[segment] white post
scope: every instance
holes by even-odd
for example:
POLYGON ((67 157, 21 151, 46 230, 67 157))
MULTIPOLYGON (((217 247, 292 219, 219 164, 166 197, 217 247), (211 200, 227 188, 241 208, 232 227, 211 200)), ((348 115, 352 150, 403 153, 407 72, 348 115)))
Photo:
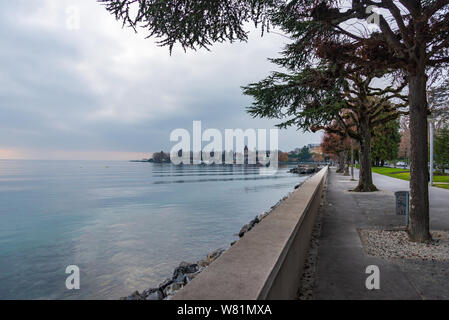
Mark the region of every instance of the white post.
POLYGON ((434 185, 433 184, 433 180, 434 162, 434 125, 433 121, 430 121, 430 186, 434 185))

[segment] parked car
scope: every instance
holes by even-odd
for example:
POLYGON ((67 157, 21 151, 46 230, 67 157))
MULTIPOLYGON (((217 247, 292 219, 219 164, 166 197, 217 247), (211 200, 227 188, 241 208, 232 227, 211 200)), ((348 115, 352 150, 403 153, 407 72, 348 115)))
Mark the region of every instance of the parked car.
POLYGON ((403 162, 404 161, 400 161, 396 163, 397 168, 398 167, 402 167, 406 168, 407 167, 407 163, 403 162))

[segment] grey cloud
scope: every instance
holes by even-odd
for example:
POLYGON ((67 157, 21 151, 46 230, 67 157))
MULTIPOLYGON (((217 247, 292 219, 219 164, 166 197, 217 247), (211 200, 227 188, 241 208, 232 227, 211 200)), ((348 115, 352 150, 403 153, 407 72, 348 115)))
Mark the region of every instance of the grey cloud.
MULTIPOLYGON (((172 130, 180 127, 190 129, 194 120, 202 120, 205 127, 226 128, 269 128, 278 122, 251 118, 244 110, 252 101, 241 93, 240 86, 261 79, 274 68, 265 58, 276 56, 284 41, 274 34, 261 39, 256 31, 249 43, 225 44, 214 46, 211 52, 202 51, 185 53, 178 49, 170 58, 167 48, 159 48, 150 40, 144 40, 144 35, 120 29, 120 25, 95 1, 83 0, 78 1, 82 15, 82 29, 77 32, 69 32, 64 27, 65 9, 72 1, 56 1, 50 0, 28 1, 20 0, 8 2, 0 13, 0 37, 3 41, 0 56, 0 148, 17 148, 23 150, 42 150, 42 158, 46 150, 81 151, 146 152, 170 148, 169 135, 172 130)), ((319 135, 303 135, 292 128, 280 134, 280 148, 289 149, 320 140, 319 135)))

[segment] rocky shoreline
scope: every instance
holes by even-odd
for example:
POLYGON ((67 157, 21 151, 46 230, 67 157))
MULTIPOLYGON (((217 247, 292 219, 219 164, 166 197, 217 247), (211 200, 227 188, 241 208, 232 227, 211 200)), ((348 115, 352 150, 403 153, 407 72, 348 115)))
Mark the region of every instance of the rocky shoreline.
MULTIPOLYGON (((181 262, 179 266, 174 269, 172 277, 167 279, 156 287, 147 289, 141 292, 137 291, 126 297, 122 297, 121 300, 169 300, 181 289, 191 281, 217 259, 231 246, 232 246, 239 240, 236 240, 230 244, 230 246, 226 248, 221 248, 208 254, 206 258, 193 263, 187 262, 181 262)), ((286 199, 290 196, 291 192, 279 201, 266 212, 257 216, 247 224, 243 226, 237 235, 241 238, 265 218, 286 199)), ((295 186, 295 190, 301 187, 301 186, 306 180, 295 186)))
POLYGON ((298 165, 298 166, 293 168, 289 171, 290 173, 301 174, 310 174, 318 172, 323 168, 317 165, 298 165))
POLYGON ((205 260, 200 260, 194 263, 181 262, 179 266, 175 268, 172 277, 167 279, 156 287, 147 289, 140 293, 137 291, 127 297, 122 297, 121 300, 170 300, 175 294, 178 291, 186 285, 220 256, 226 249, 218 249, 207 256, 205 260))

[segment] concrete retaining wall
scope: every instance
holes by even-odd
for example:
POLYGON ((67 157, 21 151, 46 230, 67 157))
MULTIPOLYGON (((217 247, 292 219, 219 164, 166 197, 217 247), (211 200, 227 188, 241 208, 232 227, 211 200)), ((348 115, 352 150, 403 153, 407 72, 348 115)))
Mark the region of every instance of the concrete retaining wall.
POLYGON ((328 166, 307 181, 287 199, 284 201, 265 218, 217 260, 174 296, 174 300, 240 300, 295 299, 298 291, 312 231, 319 206, 323 189, 327 178, 328 166))

